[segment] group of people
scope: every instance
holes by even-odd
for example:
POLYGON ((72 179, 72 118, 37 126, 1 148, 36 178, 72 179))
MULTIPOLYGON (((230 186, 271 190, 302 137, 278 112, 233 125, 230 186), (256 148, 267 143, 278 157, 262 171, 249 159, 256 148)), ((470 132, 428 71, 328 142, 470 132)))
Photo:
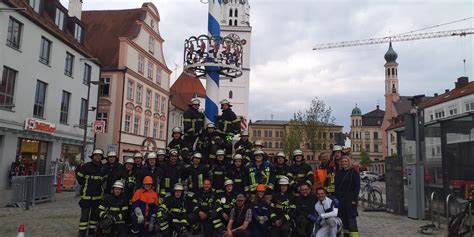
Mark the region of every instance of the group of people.
POLYGON ((297 149, 291 153, 291 166, 284 152, 278 152, 272 160, 262 149, 263 145, 261 141, 250 142, 248 131, 240 131, 240 123, 227 100, 221 102, 222 114, 219 118, 217 127, 211 123, 204 125, 204 117, 199 110, 199 100, 192 100, 184 116, 184 129, 174 127, 172 134, 173 138, 166 149, 145 153, 136 152, 132 158, 126 158, 122 166, 115 152, 109 152, 106 156, 101 149, 94 150, 90 161, 77 169, 76 176, 81 188, 79 236, 129 236, 149 236, 159 233, 163 236, 184 236, 188 233, 209 236, 252 236, 256 237, 271 236, 339 236, 343 227, 345 236, 358 237, 356 217, 357 213, 357 201, 360 185, 359 173, 351 167, 350 158, 344 155, 341 147, 335 145, 333 154, 323 152, 320 156, 321 164, 314 175, 311 167, 305 162, 303 152, 297 149), (232 146, 233 136, 240 133, 240 140, 232 146))

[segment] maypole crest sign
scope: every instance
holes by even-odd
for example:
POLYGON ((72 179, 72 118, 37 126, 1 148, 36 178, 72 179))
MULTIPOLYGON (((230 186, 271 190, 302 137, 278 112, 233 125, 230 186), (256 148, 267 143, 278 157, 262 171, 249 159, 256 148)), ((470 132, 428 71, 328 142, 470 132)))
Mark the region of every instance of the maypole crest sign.
POLYGON ((56 131, 56 127, 54 124, 46 122, 31 118, 27 118, 25 121, 25 130, 32 131, 42 132, 47 133, 55 133, 56 131))

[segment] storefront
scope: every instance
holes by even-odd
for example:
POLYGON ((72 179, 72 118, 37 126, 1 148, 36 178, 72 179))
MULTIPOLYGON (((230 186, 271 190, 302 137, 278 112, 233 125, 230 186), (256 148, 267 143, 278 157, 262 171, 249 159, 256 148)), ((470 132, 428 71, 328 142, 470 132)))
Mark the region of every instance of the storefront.
POLYGON ((27 175, 38 174, 42 175, 46 173, 46 165, 48 154, 48 142, 44 141, 25 138, 18 138, 17 152, 17 156, 25 166, 25 171, 23 175, 27 175))
POLYGON ((61 158, 64 162, 68 168, 76 167, 80 162, 82 152, 82 148, 81 146, 68 144, 63 143, 61 147, 61 158))

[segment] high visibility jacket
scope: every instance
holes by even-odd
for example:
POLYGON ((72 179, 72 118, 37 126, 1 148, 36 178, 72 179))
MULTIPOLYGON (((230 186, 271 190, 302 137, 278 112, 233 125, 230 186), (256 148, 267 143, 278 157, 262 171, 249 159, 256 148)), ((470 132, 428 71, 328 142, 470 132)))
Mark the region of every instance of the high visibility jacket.
POLYGON ((165 198, 163 202, 159 205, 158 212, 157 216, 160 221, 160 229, 163 231, 169 228, 169 224, 177 228, 174 229, 182 229, 188 225, 187 214, 193 211, 194 205, 190 200, 183 196, 178 199, 173 196, 170 196, 165 198))
POLYGON ((209 179, 210 171, 210 167, 206 165, 200 165, 196 167, 193 165, 191 165, 185 168, 185 177, 187 177, 188 181, 188 192, 192 192, 194 193, 196 192, 203 187, 204 179, 209 179))
POLYGON ((101 163, 97 164, 91 161, 78 168, 77 175, 77 181, 81 186, 80 193, 81 199, 86 200, 99 200, 103 199, 104 189, 103 185, 107 177, 106 173, 106 169, 104 167, 101 163))
POLYGON ((136 178, 133 172, 133 170, 129 172, 126 171, 124 167, 124 169, 122 177, 124 181, 124 193, 127 199, 127 200, 131 200, 136 188, 137 183, 136 182, 136 178))
POLYGON ((161 194, 162 196, 169 195, 172 193, 174 185, 177 183, 182 183, 185 178, 185 167, 181 164, 180 163, 172 164, 168 162, 163 170, 164 171, 163 176, 163 180, 160 186, 161 186, 161 194))
POLYGON ((221 114, 218 118, 218 128, 221 133, 228 134, 230 133, 235 134, 239 134, 240 132, 240 123, 241 121, 232 110, 232 109, 228 108, 230 109, 224 110, 222 112, 222 116, 221 114))
POLYGON ((102 202, 99 206, 99 214, 100 218, 104 218, 105 215, 111 215, 114 219, 115 220, 115 224, 125 223, 128 217, 129 213, 129 201, 124 194, 117 196, 113 194, 106 194, 102 202))
POLYGON ((248 193, 250 191, 249 174, 248 168, 242 166, 238 168, 234 165, 233 164, 226 174, 226 179, 229 179, 233 181, 233 189, 236 194, 240 194, 238 193, 244 194, 248 193))
POLYGON ((159 200, 158 194, 153 190, 152 189, 148 190, 143 189, 145 188, 139 188, 134 194, 131 201, 132 203, 132 213, 138 206, 142 211, 142 213, 146 220, 149 220, 152 214, 156 214, 158 210, 159 200))
MULTIPOLYGON (((317 181, 326 189, 329 194, 334 194, 335 191, 336 175, 338 168, 338 166, 336 162, 331 161, 331 162, 326 163, 319 166, 317 172, 320 170, 324 170, 325 171, 325 175, 324 179, 322 179, 323 177, 318 176, 317 181)), ((324 175, 319 175, 322 176, 324 175)))
POLYGON ((195 193, 193 194, 188 193, 189 197, 192 199, 196 206, 194 212, 197 214, 201 211, 209 214, 211 212, 215 212, 219 214, 219 216, 221 216, 223 212, 222 206, 221 205, 220 200, 214 192, 210 191, 205 192, 202 188, 195 193))
POLYGON ((134 165, 133 172, 136 179, 136 190, 142 187, 143 185, 143 180, 146 175, 146 167, 143 165, 139 165, 141 166, 134 165))
POLYGON ((268 189, 273 190, 275 182, 275 170, 273 165, 272 165, 267 161, 263 161, 263 163, 259 165, 253 162, 249 164, 249 173, 250 187, 250 191, 253 192, 255 191, 258 184, 264 184, 266 185, 268 189))
POLYGON ((212 185, 214 191, 218 194, 223 193, 224 191, 224 184, 227 171, 227 166, 224 161, 220 162, 221 161, 216 161, 216 163, 212 169, 211 173, 212 185))
POLYGON ((302 183, 306 183, 310 185, 311 188, 313 181, 313 172, 311 168, 308 164, 304 163, 298 164, 294 163, 290 168, 290 176, 293 182, 291 183, 295 186, 293 187, 297 187, 302 183))
POLYGON ((106 185, 105 193, 110 193, 112 186, 117 180, 121 179, 123 168, 122 164, 116 162, 114 163, 106 163, 104 166, 106 170, 107 174, 106 185))
POLYGON ((219 198, 221 206, 223 210, 223 213, 225 213, 228 215, 230 215, 231 209, 235 206, 236 200, 236 196, 234 192, 229 193, 227 192, 220 194, 220 198, 219 198))
POLYGON ((184 159, 185 163, 188 163, 189 161, 189 150, 186 144, 183 139, 179 138, 180 139, 173 139, 168 145, 167 150, 169 151, 173 149, 177 150, 181 158, 184 159))
POLYGON ((204 125, 204 114, 195 109, 191 107, 187 109, 183 115, 183 121, 184 131, 185 135, 190 136, 196 136, 201 133, 202 130, 204 125))
POLYGON ((234 149, 236 154, 239 154, 243 156, 244 164, 247 164, 249 161, 250 163, 251 158, 253 155, 253 145, 248 139, 247 141, 239 140, 236 144, 235 142, 234 149))
POLYGON ((206 158, 215 159, 215 154, 218 149, 222 148, 223 142, 223 140, 221 136, 216 132, 210 133, 206 132, 201 135, 201 136, 198 141, 197 148, 197 149, 203 156, 203 160, 204 160, 208 159, 206 158))
POLYGON ((272 201, 272 205, 273 211, 271 215, 271 221, 274 222, 277 220, 282 220, 288 222, 294 219, 296 215, 296 205, 295 205, 291 195, 290 195, 288 191, 287 193, 278 193, 273 196, 272 201))

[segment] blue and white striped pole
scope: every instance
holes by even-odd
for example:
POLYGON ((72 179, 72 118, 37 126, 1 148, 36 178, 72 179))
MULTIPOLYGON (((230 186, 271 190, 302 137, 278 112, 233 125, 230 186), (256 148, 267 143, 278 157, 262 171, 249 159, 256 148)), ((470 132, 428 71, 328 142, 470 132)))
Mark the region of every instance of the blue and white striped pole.
MULTIPOLYGON (((219 67, 215 66, 209 66, 205 68, 207 72, 206 79, 206 94, 205 109, 204 113, 206 118, 206 123, 211 122, 217 125, 217 119, 219 99, 219 73, 218 71, 219 67)), ((208 20, 208 35, 214 37, 220 37, 221 6, 222 0, 208 0, 209 7, 208 20)))

